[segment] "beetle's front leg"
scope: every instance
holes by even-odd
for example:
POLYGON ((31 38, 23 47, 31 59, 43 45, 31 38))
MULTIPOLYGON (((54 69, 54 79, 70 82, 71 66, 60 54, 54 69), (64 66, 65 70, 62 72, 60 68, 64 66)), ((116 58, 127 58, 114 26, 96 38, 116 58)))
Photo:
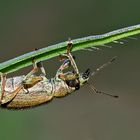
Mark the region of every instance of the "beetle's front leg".
POLYGON ((68 55, 70 62, 71 60, 71 65, 73 66, 75 73, 79 75, 79 71, 75 61, 72 55, 71 56, 71 51, 73 44, 71 40, 69 40, 67 46, 67 57, 68 55))
POLYGON ((75 57, 71 55, 72 43, 70 40, 67 45, 67 53, 65 54, 63 54, 59 56, 60 60, 60 61, 64 61, 63 63, 58 70, 56 74, 56 78, 57 77, 61 79, 66 81, 67 80, 72 80, 78 78, 79 74, 79 71, 75 61, 75 57), (70 67, 71 66, 72 66, 74 70, 72 72, 64 73, 63 72, 64 70, 70 67))
POLYGON ((60 79, 59 78, 63 80, 64 81, 70 80, 74 80, 74 79, 78 78, 79 75, 74 71, 70 71, 65 73, 63 71, 71 66, 71 62, 67 56, 68 55, 64 55, 62 56, 61 54, 61 59, 62 57, 65 58, 60 60, 64 60, 63 64, 61 65, 57 71, 56 76, 56 78, 60 79))
POLYGON ((59 56, 60 60, 60 61, 64 61, 64 62, 61 66, 58 71, 61 70, 62 71, 66 69, 71 66, 73 67, 74 71, 75 74, 79 75, 79 71, 75 61, 75 56, 72 56, 71 53, 72 45, 72 41, 68 41, 67 48, 67 53, 65 54, 63 54, 59 56))

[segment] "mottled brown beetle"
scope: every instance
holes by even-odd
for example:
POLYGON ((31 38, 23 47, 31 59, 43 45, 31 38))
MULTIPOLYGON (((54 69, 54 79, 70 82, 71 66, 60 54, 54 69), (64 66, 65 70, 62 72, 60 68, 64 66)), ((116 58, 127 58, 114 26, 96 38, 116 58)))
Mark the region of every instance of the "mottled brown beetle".
MULTIPOLYGON (((19 108, 24 108, 36 106, 47 102, 51 100, 55 97, 62 97, 77 90, 82 86, 88 83, 89 77, 92 76, 98 71, 108 64, 114 62, 115 58, 111 59, 111 60, 100 67, 90 74, 90 70, 88 69, 83 73, 79 73, 79 71, 75 62, 74 58, 71 54, 72 43, 70 40, 68 43, 67 49, 67 53, 62 55, 60 55, 60 60, 64 62, 63 63, 57 71, 56 75, 54 78, 48 79, 47 80, 45 70, 41 62, 37 63, 36 63, 34 58, 33 63, 33 69, 29 74, 15 77, 6 79, 6 74, 0 73, 1 75, 0 97, 0 100, 1 106, 14 109, 19 108), (68 67, 72 66, 74 71, 70 71, 64 74, 64 70, 68 68, 68 67), (39 69, 43 72, 38 77, 36 73, 39 69)), ((99 91, 94 87, 92 85, 88 84, 94 91, 94 92, 108 95, 112 97, 119 97, 99 91)))

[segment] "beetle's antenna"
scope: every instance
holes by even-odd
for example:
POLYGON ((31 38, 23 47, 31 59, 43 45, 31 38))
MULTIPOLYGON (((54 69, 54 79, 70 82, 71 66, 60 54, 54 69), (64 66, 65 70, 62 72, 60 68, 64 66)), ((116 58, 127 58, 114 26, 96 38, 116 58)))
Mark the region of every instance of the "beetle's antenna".
POLYGON ((114 57, 106 63, 105 63, 99 67, 94 71, 91 73, 91 76, 93 76, 102 69, 115 61, 117 57, 116 56, 114 57))
POLYGON ((114 95, 106 93, 102 91, 97 90, 94 86, 88 83, 88 85, 95 93, 100 94, 106 95, 114 98, 118 98, 119 96, 118 95, 114 95))
MULTIPOLYGON (((116 56, 111 59, 106 63, 105 63, 99 67, 94 71, 91 73, 91 76, 93 76, 102 69, 110 64, 115 61, 117 57, 116 56)), ((88 83, 87 84, 95 93, 100 94, 106 95, 114 98, 118 98, 120 96, 109 94, 110 93, 106 93, 102 91, 97 90, 94 86, 88 83)))

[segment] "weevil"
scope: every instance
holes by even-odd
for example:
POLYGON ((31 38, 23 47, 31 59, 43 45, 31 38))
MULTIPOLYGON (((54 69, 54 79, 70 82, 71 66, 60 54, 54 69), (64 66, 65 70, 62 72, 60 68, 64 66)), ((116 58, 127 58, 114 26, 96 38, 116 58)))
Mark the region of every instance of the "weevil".
POLYGON ((111 59, 111 60, 100 67, 95 71, 91 73, 90 69, 88 69, 84 72, 83 73, 79 73, 79 71, 75 61, 75 57, 71 55, 72 41, 69 41, 67 45, 67 53, 65 54, 61 54, 59 58, 61 59, 59 60, 64 62, 62 64, 58 69, 54 78, 48 79, 46 77, 46 73, 44 68, 42 62, 40 62, 36 63, 35 59, 33 59, 33 70, 26 75, 19 76, 6 79, 6 74, 1 73, 1 77, 0 96, 0 102, 2 107, 17 109, 22 108, 26 108, 36 106, 45 103, 52 100, 55 97, 62 97, 75 91, 80 89, 82 85, 89 85, 94 92, 108 95, 112 97, 119 97, 114 95, 105 93, 97 90, 94 86, 88 83, 90 77, 94 75, 97 72, 108 64, 113 62, 115 58, 111 59), (72 71, 64 72, 64 70, 65 70, 71 66, 73 69, 72 71), (41 70, 41 74, 37 76, 36 73, 39 70, 41 70))

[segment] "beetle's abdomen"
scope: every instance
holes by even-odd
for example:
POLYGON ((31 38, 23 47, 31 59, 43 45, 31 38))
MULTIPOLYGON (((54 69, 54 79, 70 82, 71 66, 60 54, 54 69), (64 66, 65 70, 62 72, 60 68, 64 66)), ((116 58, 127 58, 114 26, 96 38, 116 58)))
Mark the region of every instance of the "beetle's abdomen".
POLYGON ((17 94, 17 95, 12 101, 6 104, 2 105, 4 107, 14 109, 19 109, 32 107, 40 105, 49 101, 53 98, 53 96, 49 96, 45 93, 47 92, 37 92, 27 93, 23 92, 25 93, 17 94))
MULTIPOLYGON (((37 83, 32 87, 28 89, 28 93, 26 89, 21 89, 19 93, 16 95, 14 99, 7 103, 1 106, 4 106, 8 108, 15 108, 13 109, 20 108, 24 108, 36 106, 47 102, 48 101, 49 101, 53 98, 52 89, 52 84, 46 81, 43 81, 43 80, 37 83)), ((6 84, 6 89, 5 87, 6 93, 6 94, 10 94, 12 92, 20 85, 21 85, 23 80, 24 76, 18 76, 20 77, 16 77, 7 79, 6 84)))

